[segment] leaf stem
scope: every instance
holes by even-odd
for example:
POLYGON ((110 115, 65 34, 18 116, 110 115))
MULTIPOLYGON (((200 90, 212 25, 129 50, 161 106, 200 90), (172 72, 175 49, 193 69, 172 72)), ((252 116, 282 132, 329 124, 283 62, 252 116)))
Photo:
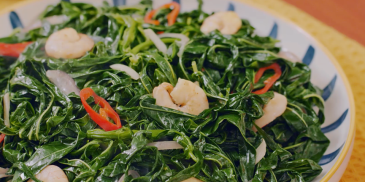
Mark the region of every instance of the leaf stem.
MULTIPOLYGON (((150 40, 149 40, 147 41, 146 41, 134 47, 131 51, 132 54, 136 54, 140 52, 143 49, 151 46, 155 44, 150 40)), ((175 40, 179 40, 176 38, 162 38, 162 40, 161 38, 162 42, 167 43, 171 43, 175 41, 175 40)))
POLYGON ((283 148, 284 149, 286 150, 298 147, 306 142, 303 142, 293 145, 283 148))
POLYGON ((193 61, 192 63, 192 67, 195 74, 196 73, 198 72, 198 68, 197 67, 196 61, 193 61))
MULTIPOLYGON (((94 139, 116 139, 126 141, 128 141, 132 139, 133 134, 142 130, 131 130, 130 128, 126 127, 122 127, 121 129, 110 131, 105 131, 101 129, 97 129, 89 130, 87 132, 87 138, 94 139)), ((165 131, 166 130, 147 130, 147 131, 152 133, 152 138, 154 138, 158 137, 161 133, 165 131)))

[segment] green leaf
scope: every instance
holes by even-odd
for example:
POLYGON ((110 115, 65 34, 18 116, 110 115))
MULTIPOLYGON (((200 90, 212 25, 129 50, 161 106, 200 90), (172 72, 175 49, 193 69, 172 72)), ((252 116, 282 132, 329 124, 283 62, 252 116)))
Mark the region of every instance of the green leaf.
POLYGON ((153 53, 149 56, 154 59, 158 66, 165 75, 169 81, 173 86, 175 86, 177 82, 177 78, 172 66, 171 65, 167 59, 167 58, 162 57, 160 54, 156 53, 153 53))

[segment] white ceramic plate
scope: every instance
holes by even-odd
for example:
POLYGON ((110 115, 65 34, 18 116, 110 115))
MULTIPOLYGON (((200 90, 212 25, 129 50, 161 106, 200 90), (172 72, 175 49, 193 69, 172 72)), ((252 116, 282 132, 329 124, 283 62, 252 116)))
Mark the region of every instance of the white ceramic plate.
MULTIPOLYGON (((325 101, 325 112, 326 120, 322 127, 322 130, 330 140, 331 144, 319 163, 323 168, 323 172, 313 181, 339 181, 348 163, 352 150, 352 144, 354 136, 354 122, 355 110, 353 96, 346 77, 333 56, 318 42, 303 30, 284 18, 268 12, 270 10, 261 10, 252 5, 240 1, 216 0, 204 0, 203 10, 209 13, 213 12, 229 10, 237 12, 241 18, 248 19, 257 30, 258 35, 269 35, 280 40, 279 45, 289 50, 301 58, 303 63, 309 65, 312 70, 312 76, 311 81, 324 90, 323 97, 325 101)), ((28 26, 34 22, 47 5, 59 3, 59 0, 33 0, 23 2, 0 12, 0 38, 10 34, 14 28, 28 26)), ((181 4, 181 11, 189 11, 197 8, 198 4, 196 0, 173 0, 181 4)), ((116 5, 128 5, 138 3, 138 0, 106 0, 109 4, 116 5)), ((73 2, 80 2, 91 3, 95 5, 101 5, 103 0, 70 0, 73 2)), ((154 0, 154 6, 157 7, 166 3, 171 2, 171 0, 154 0)))

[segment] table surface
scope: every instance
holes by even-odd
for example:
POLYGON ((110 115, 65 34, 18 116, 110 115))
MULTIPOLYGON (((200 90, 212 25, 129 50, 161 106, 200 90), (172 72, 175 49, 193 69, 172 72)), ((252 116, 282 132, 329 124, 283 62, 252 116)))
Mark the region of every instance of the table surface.
MULTIPOLYGON (((275 11, 278 13, 288 17, 293 21, 302 27, 328 48, 336 58, 344 70, 348 78, 355 97, 356 113, 356 134, 354 147, 350 162, 340 182, 357 181, 364 181, 365 173, 365 158, 361 157, 365 155, 365 131, 364 134, 361 132, 365 130, 365 105, 365 92, 363 88, 365 88, 365 77, 359 76, 365 74, 365 66, 364 62, 365 58, 365 35, 363 31, 365 28, 365 11, 363 11, 365 4, 365 0, 312 0, 308 1, 296 0, 248 0, 275 11)), ((0 8, 8 6, 24 0, 0 0, 0 8)))
POLYGON ((312 0, 308 1, 298 0, 283 0, 295 6, 311 15, 321 21, 334 28, 349 37, 357 41, 363 45, 365 45, 365 36, 364 32, 365 28, 365 13, 364 9, 365 5, 365 0, 312 0))

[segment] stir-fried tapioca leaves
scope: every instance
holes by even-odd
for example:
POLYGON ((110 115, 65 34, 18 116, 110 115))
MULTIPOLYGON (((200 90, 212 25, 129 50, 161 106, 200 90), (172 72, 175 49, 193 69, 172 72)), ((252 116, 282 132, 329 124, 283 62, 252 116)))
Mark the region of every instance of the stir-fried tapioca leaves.
MULTIPOLYGON (((162 9, 157 12, 153 18, 159 21, 161 25, 144 24, 144 27, 152 29, 157 32, 176 33, 181 33, 189 37, 192 37, 203 34, 200 31, 200 26, 203 22, 206 17, 208 17, 208 14, 202 11, 201 7, 202 1, 198 0, 199 1, 199 5, 197 10, 194 10, 190 12, 180 13, 177 18, 175 23, 174 24, 170 26, 166 26, 167 24, 167 15, 172 11, 169 9, 162 9)), ((149 10, 150 11, 152 6, 151 5, 149 10)))
POLYGON ((160 55, 161 54, 155 53, 151 53, 150 57, 155 61, 161 71, 173 86, 177 83, 177 78, 174 70, 171 64, 169 63, 168 58, 165 57, 165 58, 160 55))
POLYGON ((72 117, 72 104, 70 100, 59 92, 52 83, 49 82, 45 75, 44 67, 38 62, 29 62, 28 61, 19 64, 13 69, 14 73, 9 82, 10 86, 9 90, 11 99, 11 105, 15 107, 10 116, 11 128, 3 127, 3 132, 12 135, 18 135, 22 138, 27 138, 30 140, 39 140, 43 142, 61 131, 64 127, 60 123, 70 120, 72 117), (11 133, 8 131, 14 131, 11 133))
POLYGON ((45 20, 42 27, 31 30, 26 33, 18 30, 8 37, 0 39, 0 42, 12 43, 28 41, 34 41, 40 38, 47 37, 55 31, 59 30, 65 27, 72 27, 78 30, 82 30, 84 24, 91 21, 94 21, 93 23, 89 23, 89 26, 95 26, 94 31, 98 24, 104 23, 99 21, 95 24, 95 20, 98 15, 98 13, 102 14, 101 9, 99 10, 91 5, 87 4, 79 3, 72 4, 64 1, 62 1, 57 5, 53 6, 48 6, 44 12, 40 16, 40 20, 50 16, 65 16, 66 21, 60 24, 52 25, 45 20))
POLYGON ((45 19, 42 27, 31 30, 25 33, 20 31, 13 33, 10 37, 2 38, 1 37, 0 42, 11 43, 30 41, 35 41, 41 38, 45 38, 49 36, 54 32, 67 27, 71 27, 75 29, 79 32, 84 33, 92 37, 95 42, 104 42, 110 49, 107 51, 112 54, 123 52, 127 52, 135 46, 143 42, 147 39, 144 35, 142 25, 142 19, 137 17, 134 18, 129 15, 134 14, 144 14, 146 7, 145 5, 120 8, 113 7, 105 4, 101 7, 95 7, 89 4, 81 3, 71 3, 62 1, 56 5, 49 5, 39 18, 43 19, 54 16, 60 16, 64 17, 65 21, 59 24, 51 25, 45 19))
POLYGON ((101 174, 108 177, 112 177, 120 175, 126 172, 127 166, 130 165, 131 160, 136 157, 139 153, 148 143, 149 138, 153 135, 149 132, 140 131, 133 135, 133 138, 131 144, 131 148, 127 148, 125 145, 121 144, 119 145, 120 147, 121 153, 115 156, 109 164, 101 169, 101 174))
POLYGON ((141 99, 140 106, 143 111, 143 113, 155 123, 155 125, 163 129, 175 129, 179 131, 183 131, 186 132, 193 127, 197 125, 193 123, 188 119, 193 118, 194 118, 194 115, 193 115, 176 110, 168 108, 155 105, 155 99, 151 98, 146 98, 142 100, 141 99))
POLYGON ((70 167, 65 168, 66 174, 70 181, 87 181, 93 179, 96 175, 99 169, 112 159, 118 149, 118 145, 117 141, 110 140, 105 142, 100 141, 96 140, 93 140, 78 150, 82 152, 80 159, 64 159, 60 161, 60 163, 70 167), (100 147, 104 145, 106 147, 100 147))
POLYGON ((311 125, 306 131, 302 133, 297 137, 294 145, 287 147, 288 148, 293 148, 290 150, 294 150, 296 160, 297 159, 310 159, 314 161, 318 162, 323 155, 329 145, 329 139, 321 132, 319 127, 315 125, 311 125))
POLYGON ((7 137, 6 143, 2 151, 3 152, 3 156, 6 160, 12 162, 10 163, 23 162, 29 159, 32 154, 33 154, 35 145, 30 142, 22 140, 18 137, 13 137, 10 141, 10 137, 7 137))
POLYGON ((13 60, 12 60, 9 58, 4 57, 0 56, 0 93, 3 92, 4 89, 6 89, 9 77, 10 70, 9 68, 12 63, 13 60))
POLYGON ((70 181, 111 181, 116 182, 125 174, 125 181, 181 181, 194 176, 203 181, 253 181, 257 182, 276 181, 311 181, 323 170, 317 163, 328 147, 329 141, 321 131, 320 126, 324 121, 324 102, 321 96, 321 91, 310 82, 311 72, 309 67, 301 63, 294 63, 278 57, 279 48, 274 46, 278 41, 270 37, 255 36, 254 29, 247 20, 242 20, 242 26, 235 35, 223 35, 217 30, 204 35, 200 30, 200 26, 208 15, 202 11, 200 0, 198 9, 188 12, 180 13, 172 26, 167 26, 167 16, 172 9, 160 9, 153 18, 160 21, 160 25, 144 24, 143 17, 152 10, 152 1, 144 0, 140 5, 114 7, 104 3, 100 8, 87 4, 62 1, 58 4, 46 8, 41 17, 43 23, 41 27, 25 33, 18 30, 8 37, 0 39, 0 42, 13 43, 27 41, 35 41, 21 55, 17 61, 0 57, 0 100, 2 104, 4 93, 10 93, 10 127, 4 125, 4 106, 0 103, 0 133, 6 134, 5 143, 1 148, 0 167, 9 167, 14 181, 21 181, 32 177, 49 164, 57 165, 63 169, 70 181), (123 128, 113 131, 105 131, 99 128, 84 109, 79 97, 74 93, 65 96, 46 76, 46 70, 62 70, 69 74, 75 81, 79 89, 90 87, 101 97, 105 99, 120 116, 123 128), (196 116, 176 110, 156 105, 156 99, 152 98, 153 88, 165 82, 175 85, 180 77, 198 83, 206 94, 211 107, 196 116), (95 42, 94 48, 79 59, 56 59, 48 57, 44 49, 46 38, 54 32, 66 27, 73 27, 79 32, 89 35, 95 42), (284 95, 289 100, 284 114, 263 128, 257 128, 258 132, 254 132, 255 121, 264 115, 263 107, 274 97, 274 91, 284 95), (166 55, 159 51, 144 33, 143 28, 149 28, 158 33, 180 33, 190 38, 182 51, 182 55, 178 54, 181 45, 178 38, 161 38, 168 48, 166 55), (256 84, 255 76, 259 68, 267 66, 273 63, 279 63, 282 73, 280 77, 267 93, 258 95, 251 92, 263 87, 266 80, 275 73, 271 70, 266 71, 256 84), (147 144, 160 141, 177 141, 184 149, 160 150, 147 144), (134 69, 141 77, 135 81, 126 72, 110 69, 111 64, 124 64, 134 69), (264 139, 267 145, 265 156, 256 164, 257 148, 264 139), (65 21, 55 25, 48 23, 45 19, 52 16, 65 16, 65 21), (129 170, 137 171, 140 177, 134 178, 128 174, 129 170))
POLYGON ((235 165, 232 161, 219 146, 213 144, 207 143, 206 142, 204 138, 200 138, 194 145, 202 151, 204 159, 203 169, 202 169, 204 174, 207 179, 214 181, 238 181, 238 177, 237 172, 235 165))
POLYGON ((120 152, 107 166, 102 168, 101 171, 95 181, 118 181, 121 175, 129 170, 135 170, 142 176, 133 180, 131 176, 125 175, 125 181, 165 181, 170 178, 173 174, 169 166, 166 165, 163 154, 158 151, 157 148, 145 146, 149 138, 148 133, 136 133, 132 141, 130 148, 124 144, 120 143, 118 149, 120 152))
POLYGON ((37 148, 33 153, 32 151, 31 157, 25 161, 18 161, 14 163, 9 172, 14 175, 13 181, 23 181, 28 178, 32 178, 33 180, 37 180, 34 175, 40 172, 44 168, 49 165, 59 160, 72 151, 82 141, 85 136, 79 129, 78 125, 72 125, 67 128, 74 131, 78 133, 75 138, 62 136, 62 135, 56 140, 47 144, 42 145, 37 148))
POLYGON ((312 180, 318 175, 322 172, 322 168, 315 162, 311 160, 307 159, 302 159, 298 160, 290 161, 280 163, 276 169, 275 168, 274 172, 278 181, 287 181, 291 180, 302 181, 310 181, 312 180))
POLYGON ((194 73, 194 75, 192 76, 196 77, 199 82, 199 84, 203 89, 208 97, 209 98, 221 100, 223 102, 227 101, 226 95, 223 95, 224 92, 222 93, 223 90, 217 85, 216 84, 208 74, 208 73, 205 74, 199 71, 200 72, 194 73))

